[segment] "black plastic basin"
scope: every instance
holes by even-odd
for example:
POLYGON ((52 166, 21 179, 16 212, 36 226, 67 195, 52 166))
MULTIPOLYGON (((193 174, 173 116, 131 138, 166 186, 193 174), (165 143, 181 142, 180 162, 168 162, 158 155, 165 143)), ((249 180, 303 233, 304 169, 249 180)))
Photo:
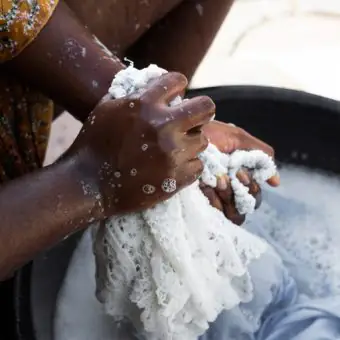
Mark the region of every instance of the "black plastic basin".
MULTIPOLYGON (((190 91, 187 95, 209 95, 215 100, 217 108, 217 119, 227 122, 231 122, 244 128, 251 133, 272 145, 276 150, 277 159, 286 163, 302 164, 312 168, 317 168, 338 173, 340 172, 340 157, 338 151, 340 144, 340 104, 336 101, 302 92, 275 88, 252 86, 227 86, 225 87, 209 88, 190 91)), ((75 235, 38 258, 19 272, 15 280, 15 295, 13 299, 16 317, 16 335, 18 340, 52 340, 53 317, 57 294, 60 287, 71 256, 80 235, 75 235), (50 335, 43 339, 36 336, 41 330, 50 335)))

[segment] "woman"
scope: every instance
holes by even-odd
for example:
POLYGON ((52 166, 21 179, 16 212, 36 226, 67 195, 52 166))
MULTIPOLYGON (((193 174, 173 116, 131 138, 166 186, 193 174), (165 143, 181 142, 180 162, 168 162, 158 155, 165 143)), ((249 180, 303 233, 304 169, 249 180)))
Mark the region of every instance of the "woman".
MULTIPOLYGON (((193 99, 183 104, 184 114, 179 108, 175 113, 176 118, 169 129, 164 121, 170 110, 166 105, 172 97, 184 92, 187 84, 185 77, 179 74, 168 74, 151 86, 148 92, 140 98, 113 101, 96 106, 105 94, 115 73, 124 67, 121 61, 106 51, 77 19, 65 3, 52 0, 26 1, 2 1, 0 43, 0 57, 3 64, 0 88, 1 101, 0 150, 0 180, 7 183, 0 188, 0 213, 2 220, 0 231, 0 279, 4 279, 15 269, 31 259, 34 255, 59 241, 69 234, 87 226, 88 222, 114 214, 144 208, 169 197, 161 192, 149 197, 141 194, 138 188, 145 183, 159 184, 160 179, 171 174, 178 181, 178 189, 192 182, 201 171, 201 164, 196 158, 198 153, 204 149, 206 141, 199 128, 208 122, 214 111, 213 103, 207 97, 193 99), (62 159, 52 166, 42 169, 51 121, 55 114, 53 104, 46 95, 85 123, 82 132, 62 159), (139 175, 135 182, 121 175, 122 190, 112 190, 111 183, 116 180, 115 173, 128 173, 136 156, 143 175, 139 175), (162 171, 148 175, 147 166, 151 162, 140 155, 136 143, 152 145, 148 151, 162 171), (157 124, 149 127, 154 118, 157 117, 157 124), (178 135, 179 129, 190 133, 178 135), (196 114, 195 118, 190 118, 189 112, 196 114), (139 140, 140 136, 145 136, 143 141, 139 140), (155 140, 164 141, 158 145, 155 140), (182 154, 176 151, 186 149, 182 154)), ((226 152, 231 147, 257 147, 271 153, 271 148, 240 130, 220 123, 211 123, 203 130, 209 139, 217 139, 226 152)), ((228 194, 224 193, 225 212, 232 216, 235 212, 228 194)), ((209 197, 223 207, 215 193, 210 193, 209 197)), ((219 187, 226 189, 225 179, 219 187)))

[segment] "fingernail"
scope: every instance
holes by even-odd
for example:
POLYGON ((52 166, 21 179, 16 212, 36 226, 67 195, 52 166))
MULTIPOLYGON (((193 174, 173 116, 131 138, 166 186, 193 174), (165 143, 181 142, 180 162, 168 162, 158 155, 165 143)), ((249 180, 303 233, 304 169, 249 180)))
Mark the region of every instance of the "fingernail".
POLYGON ((222 175, 224 176, 219 176, 217 180, 217 188, 222 191, 227 189, 227 180, 226 176, 222 175))
POLYGON ((273 177, 273 180, 277 186, 278 185, 280 184, 280 174, 277 172, 273 177))

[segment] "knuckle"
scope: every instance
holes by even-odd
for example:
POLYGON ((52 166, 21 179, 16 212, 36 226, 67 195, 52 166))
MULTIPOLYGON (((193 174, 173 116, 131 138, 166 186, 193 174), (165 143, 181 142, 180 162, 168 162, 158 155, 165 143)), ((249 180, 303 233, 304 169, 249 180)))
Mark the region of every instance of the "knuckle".
POLYGON ((272 157, 273 159, 275 156, 275 151, 273 147, 269 146, 268 147, 268 155, 272 157))
POLYGON ((235 131, 235 133, 239 136, 247 136, 248 134, 243 128, 239 127, 234 127, 235 131))

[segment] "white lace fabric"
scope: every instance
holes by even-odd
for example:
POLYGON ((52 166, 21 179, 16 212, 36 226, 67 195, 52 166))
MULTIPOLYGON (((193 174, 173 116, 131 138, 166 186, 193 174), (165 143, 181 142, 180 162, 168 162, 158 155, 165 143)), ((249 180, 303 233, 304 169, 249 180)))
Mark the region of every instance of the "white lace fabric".
MULTIPOLYGON (((148 340, 194 340, 208 329, 208 323, 214 321, 223 310, 233 308, 241 303, 251 301, 253 297, 253 285, 248 269, 250 262, 259 258, 267 249, 264 241, 231 223, 221 212, 212 207, 200 190, 197 182, 174 195, 171 199, 143 212, 108 219, 105 226, 95 228, 94 247, 96 262, 96 275, 97 297, 114 320, 129 319, 140 333, 148 340)), ((227 174, 231 177, 235 196, 236 207, 242 213, 250 213, 254 209, 255 201, 246 188, 236 179, 236 172, 243 167, 250 169, 254 179, 261 183, 275 174, 276 168, 272 159, 261 151, 238 151, 230 155, 221 154, 214 145, 209 145, 208 149, 202 153, 201 158, 205 167, 201 178, 206 184, 215 187, 218 175, 227 174)), ((112 97, 118 98, 144 90, 148 82, 167 72, 151 64, 147 69, 138 70, 131 66, 117 74, 109 91, 112 97)), ((180 105, 181 99, 177 98, 171 105, 180 105)))

